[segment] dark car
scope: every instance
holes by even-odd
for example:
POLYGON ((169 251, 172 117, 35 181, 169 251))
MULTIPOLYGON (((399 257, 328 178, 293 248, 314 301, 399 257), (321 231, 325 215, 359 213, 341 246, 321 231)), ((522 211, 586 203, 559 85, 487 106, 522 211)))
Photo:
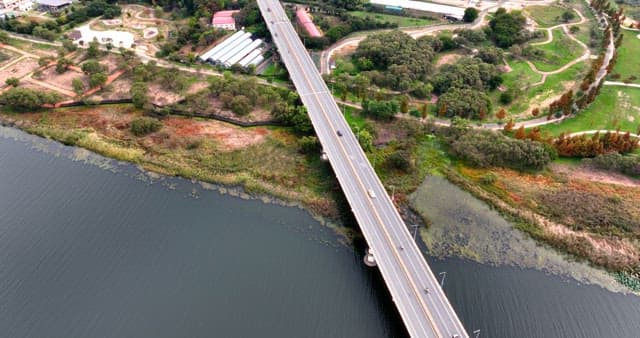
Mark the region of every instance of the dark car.
POLYGON ((343 136, 341 131, 339 130, 337 130, 337 134, 339 137, 343 136))

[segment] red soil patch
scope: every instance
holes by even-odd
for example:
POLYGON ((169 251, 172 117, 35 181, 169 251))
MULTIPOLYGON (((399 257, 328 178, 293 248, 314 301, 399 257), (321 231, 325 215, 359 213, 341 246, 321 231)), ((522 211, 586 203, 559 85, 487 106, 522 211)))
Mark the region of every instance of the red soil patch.
POLYGON ((176 117, 171 117, 163 120, 164 128, 168 134, 186 138, 201 137, 209 139, 214 141, 221 146, 222 149, 230 151, 261 143, 269 135, 269 131, 264 128, 242 128, 218 121, 205 121, 188 119, 176 117))

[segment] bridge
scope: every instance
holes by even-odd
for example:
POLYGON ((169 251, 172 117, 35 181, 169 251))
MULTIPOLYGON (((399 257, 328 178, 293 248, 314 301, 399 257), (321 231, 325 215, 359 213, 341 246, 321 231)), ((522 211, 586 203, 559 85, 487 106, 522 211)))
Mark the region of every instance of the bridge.
POLYGON ((374 256, 388 289, 411 337, 468 337, 467 333, 388 195, 347 123, 329 90, 278 0, 257 0, 260 10, 277 48, 303 103, 306 107, 315 130, 365 238, 374 256))

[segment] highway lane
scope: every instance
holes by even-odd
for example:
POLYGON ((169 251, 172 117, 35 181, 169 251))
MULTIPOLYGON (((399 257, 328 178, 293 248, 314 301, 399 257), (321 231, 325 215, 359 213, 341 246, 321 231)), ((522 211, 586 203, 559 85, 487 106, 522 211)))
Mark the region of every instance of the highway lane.
POLYGON ((379 268, 409 332, 413 337, 451 337, 456 334, 462 337, 468 337, 465 331, 401 219, 365 155, 347 124, 326 85, 318 73, 313 62, 306 51, 279 3, 273 0, 258 0, 259 6, 285 64, 303 102, 307 108, 317 134, 329 158, 338 179, 367 240, 375 255, 379 268), (370 189, 376 197, 372 198, 367 194, 370 189), (339 130, 343 136, 336 136, 339 130), (425 293, 425 288, 429 288, 429 293, 425 293))

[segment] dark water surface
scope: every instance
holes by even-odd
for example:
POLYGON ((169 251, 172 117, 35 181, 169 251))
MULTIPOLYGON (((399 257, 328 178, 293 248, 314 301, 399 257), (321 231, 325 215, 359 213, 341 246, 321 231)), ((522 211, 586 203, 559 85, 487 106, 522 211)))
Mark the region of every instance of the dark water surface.
MULTIPOLYGON (((341 243, 333 231, 317 222, 301 209, 248 200, 209 190, 187 180, 157 177, 142 172, 135 167, 21 133, 13 129, 0 127, 0 337, 377 337, 404 336, 404 330, 376 271, 363 266, 360 252, 341 243)), ((531 269, 493 267, 456 259, 433 261, 434 271, 447 271, 445 289, 468 329, 481 328, 481 337, 640 337, 640 297, 609 292, 597 286, 585 286, 531 269)))

